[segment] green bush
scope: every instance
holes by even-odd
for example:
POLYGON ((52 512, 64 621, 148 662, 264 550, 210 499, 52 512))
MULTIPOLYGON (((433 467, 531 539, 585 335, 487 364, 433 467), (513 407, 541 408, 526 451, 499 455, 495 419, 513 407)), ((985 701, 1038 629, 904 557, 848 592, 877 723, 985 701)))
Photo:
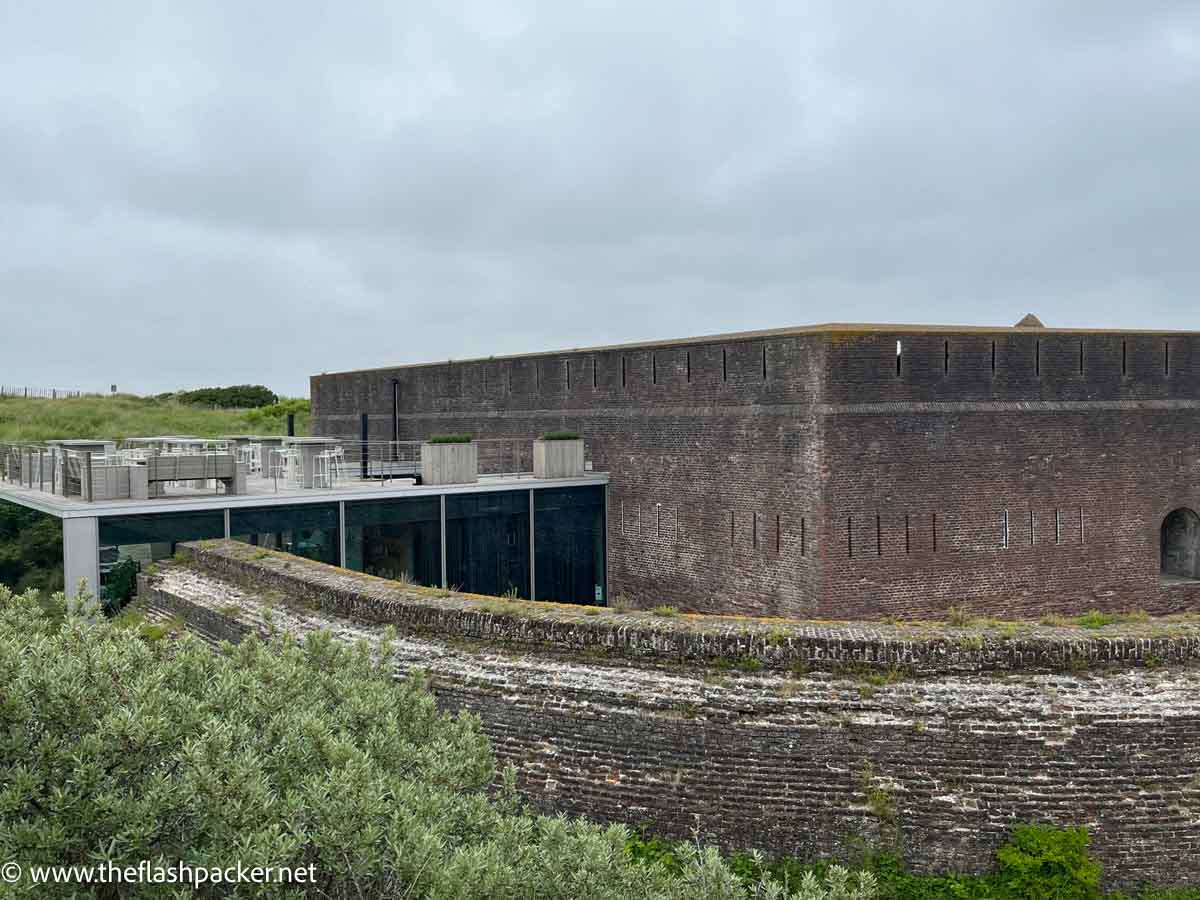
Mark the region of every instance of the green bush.
POLYGON ((0 584, 19 592, 33 588, 51 593, 63 590, 63 553, 61 520, 53 516, 6 501, 0 501, 0 584))
POLYGON ((307 434, 311 403, 308 399, 288 398, 270 405, 248 410, 243 414, 250 431, 261 434, 285 434, 288 415, 294 416, 297 435, 307 434))
POLYGON ((580 436, 577 432, 569 431, 551 431, 542 435, 542 440, 548 441, 569 440, 577 440, 580 436))
POLYGON ((1012 831, 1010 841, 997 851, 999 885, 1008 896, 1038 900, 1090 900, 1100 897, 1099 886, 1101 874, 1101 865, 1091 859, 1088 852, 1090 836, 1085 828, 1055 828, 1043 825, 1018 825, 1012 831))
POLYGON ((265 386, 259 385, 237 385, 228 387, 196 389, 175 394, 175 398, 178 402, 189 405, 198 405, 222 408, 245 409, 264 407, 277 403, 279 399, 277 395, 265 386))
POLYGON ((109 572, 107 582, 101 590, 101 598, 104 609, 109 615, 115 615, 136 594, 137 582, 137 576, 140 570, 140 566, 136 560, 129 558, 121 559, 109 572))
POLYGON ((428 443, 435 444, 470 443, 472 439, 472 435, 464 433, 431 434, 428 439, 428 443))
MULTIPOLYGON (((31 865, 135 865, 142 859, 199 866, 315 866, 316 883, 304 891, 242 884, 236 896, 352 898, 409 897, 500 898, 565 897, 593 900, 779 897, 762 884, 748 889, 711 848, 680 847, 676 864, 635 863, 627 849, 628 828, 527 813, 516 796, 514 769, 497 782, 494 758, 474 716, 441 714, 419 674, 397 683, 391 649, 346 645, 323 633, 265 643, 255 639, 215 652, 194 637, 169 638, 165 626, 149 626, 132 615, 92 621, 67 613, 60 594, 53 601, 0 588, 0 811, 0 859, 31 865)), ((162 886, 129 887, 90 896, 161 897, 162 886)), ((49 897, 44 887, 23 883, 7 887, 6 896, 49 897)), ((840 896, 824 887, 793 895, 795 900, 840 896)), ((197 896, 230 896, 227 885, 212 885, 197 896)))
MULTIPOLYGON (((1086 828, 1059 828, 1038 823, 1014 826, 1008 841, 997 851, 995 871, 980 875, 912 873, 896 855, 869 852, 862 863, 863 870, 873 875, 877 900, 1067 900, 1200 900, 1200 888, 1143 889, 1135 894, 1100 892, 1101 865, 1088 855, 1089 837, 1086 828)), ((760 884, 765 880, 794 891, 810 875, 823 879, 833 866, 829 861, 806 862, 790 856, 767 861, 760 853, 741 851, 730 854, 725 863, 746 885, 760 884)), ((626 844, 632 858, 676 870, 679 865, 679 852, 687 844, 663 839, 638 830, 626 844)))

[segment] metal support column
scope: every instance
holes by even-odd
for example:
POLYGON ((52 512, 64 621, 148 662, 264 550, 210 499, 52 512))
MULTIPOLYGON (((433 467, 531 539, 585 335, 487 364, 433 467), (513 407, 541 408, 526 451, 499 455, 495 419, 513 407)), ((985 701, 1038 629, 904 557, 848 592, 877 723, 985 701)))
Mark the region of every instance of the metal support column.
POLYGON ((440 502, 440 535, 441 551, 440 555, 441 565, 441 585, 443 589, 448 588, 447 579, 447 551, 446 528, 446 496, 443 494, 439 496, 440 502))
POLYGON ((229 507, 223 510, 224 528, 224 537, 228 540, 231 536, 231 515, 229 507))
POLYGON ((346 567, 346 532, 345 501, 338 501, 338 508, 339 534, 339 565, 344 568, 346 567))
POLYGON ((529 551, 530 561, 529 565, 530 591, 529 600, 536 599, 536 566, 535 529, 534 524, 535 511, 534 490, 530 489, 528 493, 529 513, 529 551))

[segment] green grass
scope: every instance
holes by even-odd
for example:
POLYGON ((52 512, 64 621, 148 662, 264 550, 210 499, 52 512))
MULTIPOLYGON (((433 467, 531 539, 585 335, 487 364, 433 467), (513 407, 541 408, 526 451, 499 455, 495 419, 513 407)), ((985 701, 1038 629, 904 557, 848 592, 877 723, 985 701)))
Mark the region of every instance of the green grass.
POLYGON ((1056 627, 1069 627, 1074 626, 1092 629, 1099 629, 1109 625, 1148 622, 1150 618, 1149 614, 1140 610, 1112 613, 1092 610, 1081 615, 1071 617, 1055 614, 1047 615, 1040 620, 1041 625, 1056 627))
POLYGON ((15 398, 0 398, 0 441, 38 441, 60 438, 79 438, 117 440, 133 437, 166 434, 185 434, 208 437, 239 433, 284 434, 289 411, 296 413, 296 434, 308 434, 309 402, 305 400, 286 400, 274 405, 257 409, 211 409, 184 405, 172 399, 143 398, 130 395, 114 395, 52 400, 15 398))

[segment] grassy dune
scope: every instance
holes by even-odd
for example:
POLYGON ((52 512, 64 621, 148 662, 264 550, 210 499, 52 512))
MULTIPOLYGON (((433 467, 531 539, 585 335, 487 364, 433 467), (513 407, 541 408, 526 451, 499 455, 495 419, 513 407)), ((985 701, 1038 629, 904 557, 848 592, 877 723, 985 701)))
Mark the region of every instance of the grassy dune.
POLYGON ((86 438, 119 440, 132 437, 166 434, 187 434, 204 437, 241 433, 285 434, 288 411, 296 413, 296 434, 308 434, 308 400, 285 400, 271 406, 254 409, 210 409, 180 404, 175 400, 116 395, 53 400, 14 398, 0 398, 0 441, 37 441, 59 438, 86 438))

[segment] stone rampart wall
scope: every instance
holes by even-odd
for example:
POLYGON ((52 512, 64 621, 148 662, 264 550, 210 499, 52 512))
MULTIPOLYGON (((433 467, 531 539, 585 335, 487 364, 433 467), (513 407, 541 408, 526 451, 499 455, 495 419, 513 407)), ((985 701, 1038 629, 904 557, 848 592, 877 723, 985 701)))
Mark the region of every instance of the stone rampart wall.
POLYGON ((516 766, 522 791, 540 809, 638 825, 682 839, 694 832, 727 848, 759 847, 771 854, 850 857, 865 845, 896 849, 918 870, 984 870, 1014 823, 1036 821, 1088 826, 1109 887, 1200 882, 1200 790, 1196 766, 1200 737, 1199 626, 1189 621, 1150 621, 1100 629, 813 623, 601 611, 429 592, 242 545, 219 542, 184 546, 183 559, 141 579, 139 602, 156 618, 177 618, 212 639, 238 640, 250 633, 330 629, 339 639, 377 641, 388 623, 397 626, 397 668, 424 670, 443 708, 477 713, 500 759, 516 766))

